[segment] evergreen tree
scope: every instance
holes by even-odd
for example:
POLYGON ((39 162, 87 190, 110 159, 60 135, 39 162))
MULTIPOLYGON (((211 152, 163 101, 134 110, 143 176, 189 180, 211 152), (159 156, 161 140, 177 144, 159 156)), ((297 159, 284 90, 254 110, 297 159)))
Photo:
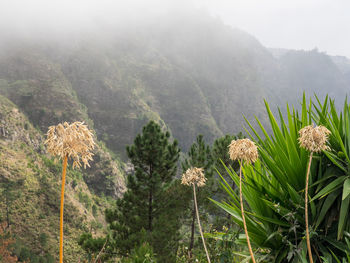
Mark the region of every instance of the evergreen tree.
POLYGON ((228 134, 215 140, 213 144, 212 151, 212 155, 214 162, 214 167, 218 170, 221 175, 225 175, 226 171, 222 164, 222 162, 228 167, 232 167, 236 172, 239 168, 239 163, 236 161, 231 160, 228 152, 228 148, 232 140, 243 139, 244 137, 242 133, 241 132, 236 135, 230 135, 228 134))
POLYGON ((142 134, 137 135, 132 146, 127 146, 127 154, 131 161, 134 167, 134 172, 128 175, 127 186, 128 190, 124 194, 123 198, 118 200, 116 209, 106 211, 106 218, 111 230, 112 241, 112 245, 120 255, 126 256, 133 248, 137 247, 143 242, 148 242, 154 249, 156 254, 160 257, 165 254, 175 254, 176 250, 172 252, 168 249, 174 250, 176 247, 169 246, 169 243, 176 238, 179 225, 176 215, 176 207, 174 198, 170 194, 177 169, 177 163, 179 156, 179 149, 177 145, 177 141, 169 142, 170 134, 162 131, 160 126, 151 120, 143 129, 142 134), (169 218, 168 214, 173 215, 169 218))
MULTIPOLYGON (((205 204, 208 204, 207 199, 210 195, 211 189, 213 183, 211 179, 213 174, 213 161, 210 147, 206 144, 204 140, 203 135, 199 134, 196 139, 196 142, 192 144, 187 157, 182 163, 182 169, 185 173, 187 169, 191 167, 204 168, 205 175, 208 180, 205 187, 197 190, 197 194, 198 204, 199 208, 205 204)), ((193 203, 191 210, 191 233, 189 247, 189 252, 190 258, 192 255, 192 250, 194 246, 194 242, 195 222, 196 218, 195 209, 195 205, 192 201, 191 195, 192 193, 192 189, 187 190, 187 194, 189 202, 193 203)))

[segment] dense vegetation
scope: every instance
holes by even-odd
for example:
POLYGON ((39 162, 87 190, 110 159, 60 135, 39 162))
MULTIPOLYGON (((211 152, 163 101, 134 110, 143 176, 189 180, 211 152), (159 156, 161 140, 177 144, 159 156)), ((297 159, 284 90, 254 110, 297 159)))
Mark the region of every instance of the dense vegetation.
MULTIPOLYGON (((266 108, 273 134, 268 134, 265 127, 258 120, 263 136, 248 122, 252 133, 248 133, 258 146, 260 158, 253 164, 245 163, 243 171, 244 176, 243 193, 246 206, 246 218, 249 234, 257 262, 308 262, 305 235, 305 217, 304 208, 305 178, 310 153, 301 147, 298 139, 300 130, 304 127, 315 124, 324 126, 331 132, 326 149, 312 157, 309 193, 309 223, 312 255, 314 262, 348 262, 350 254, 349 179, 348 172, 349 158, 350 106, 346 100, 342 112, 337 111, 334 102, 327 97, 323 103, 317 99, 307 103, 304 95, 301 111, 287 109, 287 115, 276 120, 266 102, 266 108)), ((206 187, 200 192, 201 213, 206 216, 201 218, 205 224, 211 257, 214 262, 248 262, 250 258, 243 229, 239 198, 235 186, 239 184, 237 169, 237 163, 226 164, 223 160, 220 165, 224 170, 216 170, 221 177, 221 185, 224 192, 218 196, 212 187, 216 177, 212 177, 214 150, 230 136, 226 136, 217 140, 212 147, 206 146, 200 134, 182 165, 184 171, 189 167, 201 166, 206 168, 208 179, 206 187), (231 218, 205 203, 208 197, 219 207, 228 213, 231 218)), ((191 234, 189 246, 183 251, 180 244, 186 244, 188 236, 177 228, 179 236, 172 247, 178 257, 173 258, 169 252, 164 255, 158 243, 153 243, 149 237, 150 231, 145 223, 142 230, 138 229, 139 238, 133 241, 133 235, 124 235, 121 244, 129 244, 128 254, 122 255, 127 259, 136 253, 145 260, 147 255, 153 255, 149 262, 157 260, 161 262, 190 262, 195 259, 205 262, 205 255, 197 236, 194 249, 191 228, 193 222, 186 228, 191 234)), ((117 202, 119 209, 131 208, 135 218, 147 222, 147 204, 138 206, 139 198, 130 199, 127 194, 123 199, 129 202, 127 206, 122 205, 124 201, 117 202), (143 215, 141 218, 135 215, 143 215)), ((193 213, 177 213, 177 222, 185 222, 193 217, 193 213)), ((193 206, 189 199, 178 197, 191 210, 193 206)), ((178 191, 186 198, 186 186, 178 186, 178 191)), ((129 183, 139 177, 136 173, 129 176, 129 183)), ((129 231, 139 224, 130 222, 129 231)), ((131 212, 125 210, 123 215, 118 215, 121 219, 131 212)), ((180 202, 172 204, 184 210, 180 202)), ((176 210, 167 210, 174 216, 176 210)), ((153 182, 150 177, 148 183, 153 182)), ((114 231, 118 228, 110 228, 114 231)), ((167 200, 172 200, 163 196, 167 200)), ((107 211, 107 216, 111 213, 107 211)))

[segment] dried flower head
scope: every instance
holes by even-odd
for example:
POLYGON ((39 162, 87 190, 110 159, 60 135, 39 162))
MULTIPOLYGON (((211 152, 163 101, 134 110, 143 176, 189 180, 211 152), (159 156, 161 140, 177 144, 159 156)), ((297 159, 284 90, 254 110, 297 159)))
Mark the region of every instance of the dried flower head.
POLYGON ((315 152, 320 152, 320 151, 329 149, 329 148, 326 144, 328 137, 331 132, 325 127, 320 125, 321 126, 312 127, 314 126, 310 125, 303 128, 299 131, 299 140, 298 138, 301 147, 307 149, 308 151, 315 152))
POLYGON ((91 167, 88 162, 91 160, 93 155, 91 151, 93 150, 95 144, 93 139, 93 135, 92 133, 83 122, 75 122, 70 124, 66 122, 62 124, 58 124, 57 126, 50 126, 47 133, 47 139, 45 142, 49 153, 62 159, 66 156, 73 160, 73 167, 81 167, 81 161, 84 165, 84 169, 87 166, 91 167))
POLYGON ((188 169, 187 170, 182 176, 182 181, 181 183, 185 185, 191 185, 195 184, 199 187, 205 186, 206 179, 204 173, 204 169, 202 168, 193 167, 188 169))
POLYGON ((234 160, 242 160, 248 162, 246 163, 251 163, 255 162, 258 158, 258 151, 257 147, 254 142, 249 139, 241 139, 237 140, 232 140, 229 146, 229 154, 231 159, 234 160))

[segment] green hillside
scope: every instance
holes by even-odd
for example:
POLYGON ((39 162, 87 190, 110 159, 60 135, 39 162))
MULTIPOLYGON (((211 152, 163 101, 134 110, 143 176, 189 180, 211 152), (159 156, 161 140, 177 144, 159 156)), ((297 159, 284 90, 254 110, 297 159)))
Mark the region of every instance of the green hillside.
MULTIPOLYGON (((1 205, 1 219, 10 225, 11 232, 16 239, 15 250, 21 260, 25 260, 27 255, 31 255, 31 262, 39 262, 39 257, 50 258, 56 258, 59 228, 58 216, 59 212, 60 178, 61 166, 53 161, 45 152, 43 145, 44 138, 41 132, 36 129, 13 103, 0 95, 0 179, 2 200, 1 205)), ((86 231, 92 227, 98 231, 104 223, 104 207, 108 206, 107 199, 98 197, 83 180, 87 172, 69 169, 67 183, 66 201, 65 208, 66 212, 65 223, 65 252, 68 262, 77 262, 77 257, 85 255, 77 244, 77 239, 83 231, 86 231)), ((94 170, 98 170, 97 165, 94 170)), ((117 194, 121 194, 120 189, 117 194)))

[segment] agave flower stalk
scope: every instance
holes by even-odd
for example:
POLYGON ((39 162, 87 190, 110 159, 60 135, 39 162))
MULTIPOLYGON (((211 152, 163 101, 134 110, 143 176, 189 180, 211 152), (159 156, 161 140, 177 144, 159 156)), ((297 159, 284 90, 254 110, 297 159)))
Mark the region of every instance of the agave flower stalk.
POLYGON ((56 126, 50 126, 47 133, 47 139, 45 142, 48 151, 51 155, 56 156, 63 161, 61 194, 60 213, 60 247, 59 262, 63 263, 63 221, 64 203, 65 181, 67 164, 69 158, 73 160, 73 169, 76 167, 80 168, 82 162, 85 168, 89 165, 89 161, 92 160, 92 151, 95 145, 92 133, 83 122, 75 122, 71 124, 64 122, 63 124, 59 124, 56 126))
POLYGON ((314 127, 310 125, 303 128, 299 131, 299 142, 301 147, 306 149, 306 150, 310 151, 310 154, 306 176, 305 189, 305 214, 306 236, 307 246, 309 258, 310 263, 313 263, 312 252, 311 248, 309 232, 308 213, 308 190, 309 178, 312 160, 314 152, 320 152, 329 148, 326 144, 328 137, 331 132, 323 126, 318 126, 314 127))
POLYGON ((240 198, 241 212, 243 224, 246 236, 248 247, 253 263, 256 263, 253 251, 251 246, 248 232, 245 218, 243 202, 242 187, 242 166, 244 161, 247 163, 251 163, 255 162, 258 158, 258 153, 257 146, 251 140, 247 139, 240 139, 238 140, 234 140, 230 142, 229 149, 229 153, 231 160, 240 160, 240 173, 239 171, 240 183, 239 188, 240 194, 240 198))
POLYGON ((195 186, 201 187, 205 186, 206 179, 204 175, 203 168, 199 168, 193 167, 193 168, 186 169, 188 170, 182 175, 182 182, 180 182, 184 185, 192 185, 193 187, 193 192, 195 208, 198 224, 199 229, 203 244, 207 258, 208 262, 211 263, 208 251, 206 245, 200 221, 198 208, 196 194, 196 188, 195 186))

